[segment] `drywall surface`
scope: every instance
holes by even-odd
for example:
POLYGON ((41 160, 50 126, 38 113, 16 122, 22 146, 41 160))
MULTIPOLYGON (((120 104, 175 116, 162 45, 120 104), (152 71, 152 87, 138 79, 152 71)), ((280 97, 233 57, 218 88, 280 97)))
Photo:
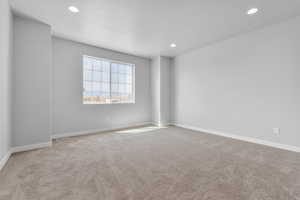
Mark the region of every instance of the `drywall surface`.
POLYGON ((151 66, 151 73, 152 79, 151 77, 152 95, 152 120, 154 124, 159 125, 166 125, 170 123, 170 75, 171 59, 167 57, 159 56, 157 56, 152 59, 151 66))
POLYGON ((10 100, 11 92, 10 93, 11 86, 11 67, 12 45, 12 17, 8 2, 8 0, 0 0, 0 11, 1 15, 0 20, 0 160, 9 152, 11 140, 11 108, 10 100))
POLYGON ((151 106, 150 67, 150 60, 143 58, 129 55, 95 47, 59 38, 53 36, 52 40, 53 46, 53 130, 53 134, 57 135, 67 133, 103 129, 108 129, 123 126, 129 126, 146 122, 151 122, 151 106), (83 80, 83 70, 82 59, 83 55, 87 55, 101 58, 105 58, 135 64, 135 104, 118 104, 84 105, 82 102, 83 80))
POLYGON ((183 54, 175 58, 174 63, 172 82, 172 98, 174 113, 172 117, 175 123, 212 130, 260 139, 278 143, 296 146, 300 146, 300 67, 300 42, 299 38, 300 32, 300 17, 250 33, 183 54), (280 128, 280 134, 273 133, 273 128, 280 128))
POLYGON ((162 57, 161 55, 160 62, 160 114, 160 123, 164 125, 166 125, 170 123, 170 73, 171 63, 171 59, 167 57, 162 57))
POLYGON ((51 29, 48 25, 32 20, 19 17, 14 17, 14 60, 12 76, 13 77, 12 88, 12 101, 13 105, 12 112, 12 143, 14 147, 34 144, 48 142, 50 141, 51 131, 51 78, 52 56, 51 29))
POLYGON ((160 56, 155 56, 151 61, 151 77, 152 103, 152 120, 154 124, 160 124, 160 56))

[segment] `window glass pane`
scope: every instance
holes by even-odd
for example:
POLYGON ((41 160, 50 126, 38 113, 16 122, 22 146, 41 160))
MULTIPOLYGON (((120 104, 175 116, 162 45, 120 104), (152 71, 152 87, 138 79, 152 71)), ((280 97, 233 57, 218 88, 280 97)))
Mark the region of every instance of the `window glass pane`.
POLYGON ((109 93, 110 91, 110 84, 108 83, 102 83, 102 91, 106 93, 109 93))
POLYGON ((110 63, 106 61, 103 61, 102 64, 102 70, 105 72, 109 72, 110 70, 110 63))
POLYGON ((102 73, 102 81, 105 82, 109 82, 109 73, 102 73))
POLYGON ((126 65, 125 68, 125 70, 124 70, 126 74, 129 74, 130 72, 130 66, 126 65))
POLYGON ((84 80, 88 80, 91 81, 92 79, 93 71, 87 70, 85 70, 84 73, 84 80))
POLYGON ((117 88, 119 88, 118 85, 119 84, 111 84, 111 91, 114 93, 118 93, 119 89, 117 88))
POLYGON ((119 78, 119 82, 122 83, 126 83, 126 77, 127 79, 126 74, 120 74, 119 78))
POLYGON ((120 84, 119 88, 119 92, 122 94, 126 94, 126 85, 122 84, 120 84))
POLYGON ((93 81, 99 82, 102 81, 102 73, 104 72, 98 71, 94 71, 93 74, 93 81))
POLYGON ((94 83, 93 86, 93 91, 94 91, 99 93, 101 90, 101 84, 99 83, 94 83))
POLYGON ((94 60, 93 65, 93 69, 96 71, 101 71, 102 65, 101 61, 97 60, 94 60))
POLYGON ((112 63, 111 66, 111 72, 113 73, 114 72, 118 72, 119 71, 119 67, 118 64, 114 63, 112 63))
POLYGON ((114 83, 118 83, 119 81, 119 74, 117 73, 111 73, 111 82, 114 83))
POLYGON ((112 74, 112 98, 113 102, 128 102, 133 101, 132 96, 132 70, 133 72, 132 67, 131 65, 119 64, 115 64, 114 71, 112 74))
POLYGON ((120 63, 119 68, 119 73, 123 73, 122 74, 126 73, 126 66, 125 65, 121 65, 120 63))
POLYGON ((84 62, 83 82, 84 88, 83 99, 84 103, 92 104, 105 103, 106 103, 107 98, 110 98, 110 91, 109 82, 110 72, 109 68, 110 64, 109 62, 100 60, 95 58, 84 56, 84 62))

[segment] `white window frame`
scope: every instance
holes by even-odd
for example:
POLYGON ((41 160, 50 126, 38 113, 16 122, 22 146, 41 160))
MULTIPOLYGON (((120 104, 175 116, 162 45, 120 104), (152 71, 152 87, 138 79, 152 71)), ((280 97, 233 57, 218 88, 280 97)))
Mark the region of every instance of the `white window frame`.
POLYGON ((135 64, 131 63, 122 62, 122 61, 115 60, 104 58, 96 57, 87 55, 83 55, 82 58, 82 75, 83 79, 82 84, 82 101, 84 105, 102 105, 121 104, 135 104, 135 64), (89 58, 101 61, 106 61, 110 63, 110 85, 109 83, 110 88, 110 101, 105 103, 89 103, 84 101, 84 58, 89 58), (112 71, 111 69, 112 63, 122 64, 127 65, 131 65, 132 67, 132 101, 124 102, 113 102, 111 99, 112 99, 111 94, 111 81, 112 71))

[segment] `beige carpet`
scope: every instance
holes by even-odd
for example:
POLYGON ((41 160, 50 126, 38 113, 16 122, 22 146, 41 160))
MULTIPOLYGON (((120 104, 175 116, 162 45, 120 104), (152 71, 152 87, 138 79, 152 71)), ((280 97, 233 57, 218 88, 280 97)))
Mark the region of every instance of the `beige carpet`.
POLYGON ((300 154, 216 136, 205 134, 174 127, 159 129, 149 127, 139 129, 97 134, 88 136, 67 138, 56 141, 52 147, 13 155, 6 166, 0 173, 0 200, 125 200, 274 200, 300 200, 300 154))

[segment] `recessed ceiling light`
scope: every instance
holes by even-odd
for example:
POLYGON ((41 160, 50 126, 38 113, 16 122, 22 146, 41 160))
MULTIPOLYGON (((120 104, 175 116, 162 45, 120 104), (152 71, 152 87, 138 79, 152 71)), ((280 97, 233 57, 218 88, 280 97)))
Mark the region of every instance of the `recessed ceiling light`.
POLYGON ((252 15, 258 12, 258 8, 252 8, 248 10, 247 13, 248 15, 252 15))
POLYGON ((68 8, 71 12, 76 13, 80 12, 79 11, 79 9, 77 7, 73 6, 69 6, 68 8))
POLYGON ((175 48, 177 45, 175 43, 173 43, 169 45, 171 46, 169 47, 175 48))

